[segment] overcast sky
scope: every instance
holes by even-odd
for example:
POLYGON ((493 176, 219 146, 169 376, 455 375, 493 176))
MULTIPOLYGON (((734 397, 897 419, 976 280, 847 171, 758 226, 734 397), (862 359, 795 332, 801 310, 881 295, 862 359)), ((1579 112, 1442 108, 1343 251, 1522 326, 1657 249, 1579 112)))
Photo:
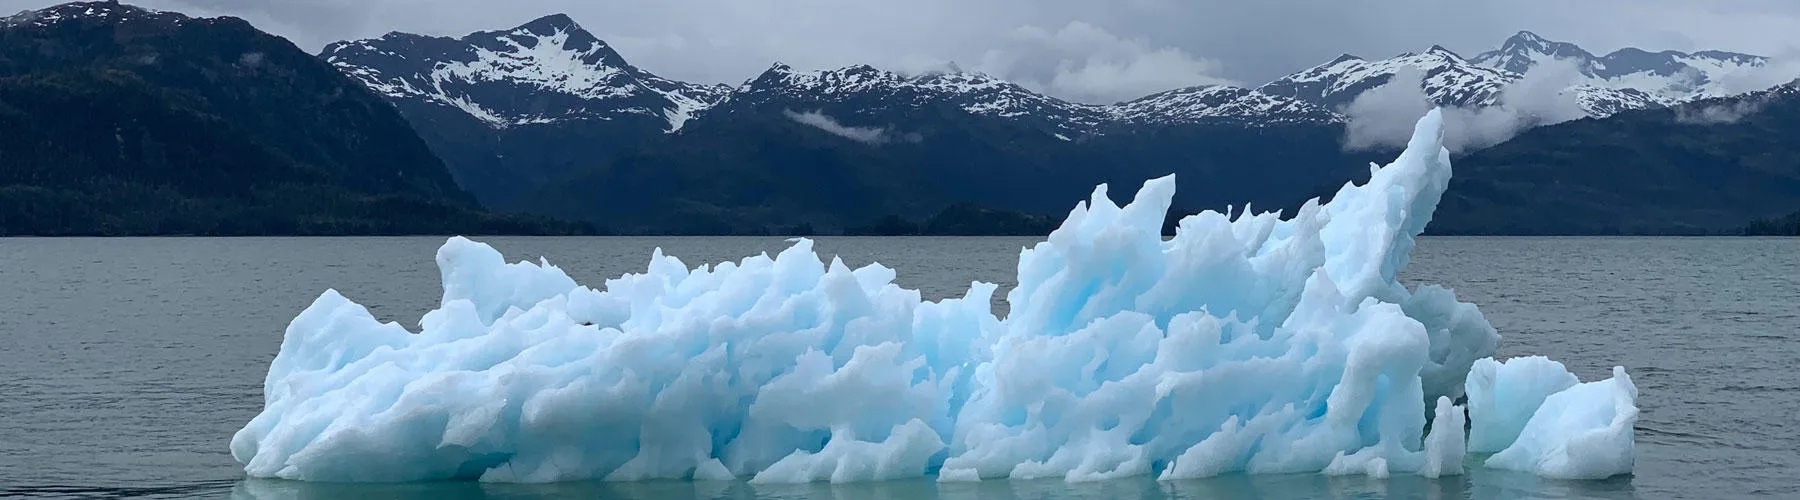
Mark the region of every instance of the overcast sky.
MULTIPOLYGON (((197 15, 234 15, 289 39, 311 53, 336 40, 375 37, 390 31, 448 35, 512 27, 548 13, 566 12, 637 65, 665 77, 708 83, 740 83, 780 60, 803 70, 863 63, 903 71, 929 69, 950 61, 1066 98, 1089 102, 1110 102, 1177 87, 1209 83, 1257 84, 1326 61, 1340 53, 1379 58, 1440 44, 1467 56, 1497 47, 1508 36, 1521 29, 1604 53, 1627 45, 1653 50, 1718 49, 1784 57, 1800 52, 1800 0, 904 0, 139 0, 127 3, 197 15)), ((0 13, 58 4, 53 0, 0 0, 0 13)))

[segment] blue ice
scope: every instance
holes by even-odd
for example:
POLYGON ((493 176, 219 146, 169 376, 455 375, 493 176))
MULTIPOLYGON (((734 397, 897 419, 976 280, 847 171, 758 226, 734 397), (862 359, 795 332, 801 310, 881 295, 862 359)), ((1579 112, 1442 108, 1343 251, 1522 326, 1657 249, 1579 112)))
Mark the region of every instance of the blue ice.
MULTIPOLYGON (((645 271, 586 288, 546 261, 507 263, 494 248, 453 237, 436 254, 444 289, 440 307, 422 317, 416 334, 329 290, 291 322, 264 383, 264 410, 232 438, 231 452, 251 476, 323 481, 408 481, 458 479, 516 482, 582 480, 747 479, 753 482, 863 481, 935 475, 942 481, 1052 477, 1082 482, 1146 474, 1171 480, 1241 473, 1419 474, 1433 477, 1462 473, 1466 449, 1459 399, 1478 386, 1468 383, 1472 365, 1493 355, 1500 337, 1478 309, 1440 286, 1405 287, 1396 279, 1452 177, 1439 114, 1434 111, 1419 122, 1409 147, 1389 166, 1372 166, 1366 184, 1345 184, 1326 205, 1311 201, 1285 221, 1279 213, 1203 213, 1183 218, 1172 240, 1159 234, 1176 188, 1173 176, 1147 181, 1130 205, 1116 206, 1101 185, 1047 240, 1021 252, 1007 317, 997 317, 988 306, 997 286, 974 282, 963 297, 931 302, 893 283, 896 271, 875 264, 856 269, 820 257, 804 238, 778 254, 695 267, 657 251, 645 271)), ((1515 398, 1533 405, 1485 428, 1494 412, 1471 414, 1480 452, 1495 432, 1508 444, 1489 464, 1555 475, 1594 476, 1617 469, 1618 447, 1630 456, 1629 424, 1620 442, 1615 415, 1634 403, 1636 393, 1581 386, 1515 398), (1610 433, 1567 450, 1568 432, 1610 433), (1583 469, 1591 457, 1616 462, 1583 469)))

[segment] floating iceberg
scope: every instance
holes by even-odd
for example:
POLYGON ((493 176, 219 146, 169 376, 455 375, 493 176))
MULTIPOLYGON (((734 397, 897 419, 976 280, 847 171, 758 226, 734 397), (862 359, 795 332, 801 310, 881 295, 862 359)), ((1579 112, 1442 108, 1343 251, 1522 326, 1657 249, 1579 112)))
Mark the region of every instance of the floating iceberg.
POLYGON ((1541 356, 1531 356, 1511 359, 1503 363, 1490 358, 1477 361, 1467 376, 1466 389, 1470 421, 1476 424, 1471 426, 1467 444, 1469 451, 1484 453, 1499 452, 1512 444, 1547 397, 1579 384, 1579 380, 1560 363, 1541 356))
POLYGON ((1540 357, 1511 359, 1503 365, 1490 359, 1478 361, 1467 382, 1470 405, 1471 437, 1469 445, 1475 451, 1499 451, 1487 459, 1486 466, 1534 473, 1542 476, 1565 479, 1600 479, 1631 472, 1634 462, 1634 427, 1638 412, 1635 404, 1637 390, 1622 366, 1614 368, 1610 379, 1582 384, 1559 363, 1540 357))
MULTIPOLYGON (((1175 190, 1173 177, 1148 181, 1128 206, 1115 206, 1102 185, 1046 241, 1020 253, 1017 287, 1006 295, 1011 314, 998 319, 988 307, 996 286, 976 282, 963 297, 931 302, 894 284, 895 271, 876 265, 855 269, 819 257, 806 239, 777 254, 694 268, 657 251, 645 272, 608 280, 602 290, 582 287, 548 262, 508 264, 489 246, 453 237, 436 254, 445 288, 440 307, 424 316, 415 335, 328 290, 292 322, 265 381, 265 409, 232 438, 231 451, 251 476, 323 481, 402 481, 452 479, 528 481, 749 478, 752 482, 864 481, 936 474, 941 481, 1049 477, 1081 482, 1142 474, 1174 479, 1244 472, 1416 473, 1433 477, 1461 472, 1464 450, 1461 398, 1471 366, 1494 353, 1499 337, 1479 311, 1438 286, 1408 290, 1396 280, 1451 177, 1438 114, 1421 119, 1408 150, 1361 185, 1345 185, 1328 204, 1308 203, 1295 215, 1208 212, 1184 218, 1173 240, 1159 234, 1175 190)), ((1518 434, 1516 447, 1526 461, 1559 454, 1560 431, 1592 429, 1585 402, 1550 397, 1518 434)), ((1587 440, 1563 460, 1586 460, 1615 442, 1587 440)))

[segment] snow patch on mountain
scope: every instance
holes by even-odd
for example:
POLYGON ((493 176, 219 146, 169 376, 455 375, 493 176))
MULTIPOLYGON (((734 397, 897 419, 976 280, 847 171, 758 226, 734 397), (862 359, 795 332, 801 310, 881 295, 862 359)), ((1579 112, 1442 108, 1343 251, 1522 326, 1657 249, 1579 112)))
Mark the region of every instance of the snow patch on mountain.
POLYGON ((1266 94, 1304 100, 1333 110, 1346 105, 1364 92, 1385 84, 1403 69, 1411 68, 1423 72, 1422 89, 1435 103, 1448 106, 1474 106, 1491 104, 1503 88, 1518 76, 1500 70, 1473 64, 1447 49, 1435 46, 1422 53, 1407 53, 1392 58, 1372 61, 1346 55, 1329 62, 1276 80, 1257 89, 1266 94))
POLYGON ((1123 120, 1137 123, 1164 124, 1235 120, 1251 123, 1326 123, 1340 121, 1341 117, 1329 109, 1293 98, 1271 95, 1255 90, 1232 86, 1217 85, 1177 89, 1114 105, 1107 108, 1123 120))
POLYGON ((507 81, 535 86, 540 91, 565 93, 586 99, 599 100, 627 97, 642 89, 633 82, 621 82, 627 70, 620 67, 589 62, 602 57, 601 51, 610 49, 604 44, 590 43, 579 46, 571 43, 571 33, 566 29, 558 29, 551 33, 541 34, 522 29, 517 29, 505 36, 496 39, 505 45, 496 51, 477 45, 473 47, 476 56, 471 60, 440 64, 431 73, 432 79, 440 84, 458 81, 507 81))
POLYGON ((684 95, 677 94, 670 99, 676 106, 664 110, 664 118, 669 122, 669 127, 666 132, 671 133, 680 131, 695 114, 709 106, 709 102, 684 95))
POLYGON ((1579 106, 1588 116, 1603 117, 1629 110, 1657 108, 1669 105, 1668 101, 1656 95, 1634 88, 1611 88, 1585 83, 1570 87, 1568 91, 1576 98, 1579 106))
POLYGON ((75 2, 57 5, 35 10, 25 10, 0 19, 0 27, 18 27, 27 26, 46 27, 67 21, 83 19, 94 20, 123 20, 151 16, 161 20, 179 22, 192 19, 184 15, 113 2, 97 1, 93 2, 75 2))

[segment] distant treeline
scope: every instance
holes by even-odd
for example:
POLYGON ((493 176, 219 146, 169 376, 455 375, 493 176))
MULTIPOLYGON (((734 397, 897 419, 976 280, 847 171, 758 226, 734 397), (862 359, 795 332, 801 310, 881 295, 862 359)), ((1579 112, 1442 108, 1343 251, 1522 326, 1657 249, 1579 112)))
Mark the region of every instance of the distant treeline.
POLYGON ((536 216, 486 213, 474 208, 449 205, 407 194, 370 195, 305 185, 280 186, 235 197, 191 198, 165 187, 123 183, 106 179, 98 179, 81 187, 0 186, 0 236, 134 236, 157 235, 222 236, 285 235, 301 236, 452 234, 484 235, 503 234, 577 235, 596 234, 594 229, 582 224, 555 221, 536 216))
POLYGON ((1744 228, 1743 234, 1751 236, 1800 236, 1800 211, 1783 217, 1763 219, 1754 221, 1744 228))
POLYGON ((878 236, 1046 236, 1059 225, 1060 220, 1047 216, 991 209, 968 203, 953 204, 939 213, 921 222, 910 221, 897 215, 889 215, 867 225, 846 229, 847 235, 878 236))

